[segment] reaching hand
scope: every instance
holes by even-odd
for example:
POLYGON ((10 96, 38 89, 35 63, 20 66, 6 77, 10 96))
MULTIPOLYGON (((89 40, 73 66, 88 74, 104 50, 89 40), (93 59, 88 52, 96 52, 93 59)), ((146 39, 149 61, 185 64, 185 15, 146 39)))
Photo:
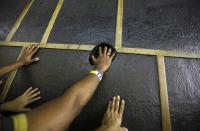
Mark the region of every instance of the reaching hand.
POLYGON ((32 89, 32 87, 30 87, 25 93, 14 100, 9 102, 7 102, 1 105, 1 110, 5 111, 20 112, 28 111, 32 110, 30 108, 26 108, 27 105, 36 101, 42 98, 40 97, 42 96, 38 96, 40 95, 40 91, 38 91, 38 88, 32 89))
POLYGON ((19 60, 17 61, 21 63, 19 64, 26 65, 27 65, 33 62, 38 61, 39 61, 39 58, 32 58, 34 54, 38 51, 39 47, 39 44, 33 44, 25 47, 23 47, 22 52, 22 54, 19 60))
POLYGON ((99 54, 98 58, 95 58, 94 54, 92 57, 93 63, 94 61, 95 68, 99 69, 104 72, 107 71, 110 66, 112 62, 113 57, 114 59, 115 53, 111 54, 112 49, 110 48, 109 50, 106 46, 103 50, 103 52, 101 47, 100 46, 98 51, 100 52, 98 52, 99 54))

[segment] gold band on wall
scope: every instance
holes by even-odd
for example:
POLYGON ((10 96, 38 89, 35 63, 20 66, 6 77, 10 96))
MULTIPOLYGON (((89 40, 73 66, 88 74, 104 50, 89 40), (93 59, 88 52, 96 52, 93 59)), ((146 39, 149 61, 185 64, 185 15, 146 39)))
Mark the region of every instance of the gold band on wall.
POLYGON ((18 29, 20 25, 27 13, 31 7, 35 0, 29 0, 29 1, 23 10, 15 23, 13 27, 7 36, 5 41, 8 41, 6 42, 10 41, 11 41, 11 40, 18 29))
POLYGON ((64 0, 59 0, 58 4, 57 5, 51 18, 46 29, 44 34, 43 35, 41 42, 41 46, 44 47, 46 46, 47 42, 48 39, 52 29, 54 25, 58 15, 62 6, 64 2, 64 0))
MULTIPOLYGON (((29 0, 27 4, 23 10, 15 23, 13 27, 9 33, 6 38, 5 43, 9 44, 9 43, 18 29, 20 25, 27 13, 31 7, 35 0, 29 0)), ((0 100, 0 102, 3 102, 5 99, 9 91, 15 77, 18 70, 17 69, 15 70, 10 73, 8 78, 5 84, 1 93, 0 100)), ((18 58, 19 60, 19 58, 21 54, 21 52, 18 58)))
POLYGON ((162 124, 162 131, 172 131, 171 125, 170 114, 169 107, 168 94, 167 85, 166 76, 165 65, 164 56, 157 56, 158 70, 159 77, 160 89, 160 98, 161 108, 162 124))
MULTIPOLYGON (((147 49, 141 48, 129 48, 121 47, 123 48, 119 48, 116 50, 120 53, 131 54, 146 55, 155 56, 160 55, 170 57, 184 58, 195 59, 200 59, 200 53, 185 52, 162 50, 147 49)), ((76 44, 68 43, 70 44, 52 43, 47 43, 46 47, 42 47, 41 45, 41 48, 54 49, 66 49, 73 50, 93 50, 91 49, 95 46, 94 45, 82 43, 83 44, 76 44)), ((36 43, 34 42, 12 42, 14 41, 8 42, 0 41, 0 46, 11 46, 20 47, 25 46, 36 43)), ((35 44, 39 44, 41 43, 37 43, 35 44)))
POLYGON ((122 33, 123 19, 123 0, 118 0, 118 10, 117 15, 116 28, 115 43, 115 48, 117 48, 117 49, 122 47, 122 33))

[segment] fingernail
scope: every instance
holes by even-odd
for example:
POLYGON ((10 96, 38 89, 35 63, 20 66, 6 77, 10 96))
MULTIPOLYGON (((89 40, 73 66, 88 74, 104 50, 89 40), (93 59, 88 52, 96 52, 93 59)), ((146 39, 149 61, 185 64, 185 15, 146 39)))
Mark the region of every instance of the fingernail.
POLYGON ((40 60, 40 58, 36 58, 33 60, 38 61, 40 60))

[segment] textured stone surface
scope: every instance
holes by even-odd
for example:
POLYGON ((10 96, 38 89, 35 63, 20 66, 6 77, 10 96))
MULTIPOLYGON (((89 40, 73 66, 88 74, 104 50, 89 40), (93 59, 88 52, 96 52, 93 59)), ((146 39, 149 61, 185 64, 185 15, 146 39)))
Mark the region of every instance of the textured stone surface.
MULTIPOLYGON (((15 62, 20 51, 20 48, 5 47, 1 47, 0 45, 0 68, 4 66, 9 64, 13 64, 15 62)), ((3 80, 3 84, 1 85, 0 86, 0 94, 6 81, 9 74, 6 75, 1 77, 0 76, 0 80, 3 80)))
POLYGON ((150 0, 152 1, 144 0, 125 0, 124 11, 123 37, 123 46, 128 47, 146 48, 155 49, 183 50, 188 51, 200 51, 200 46, 199 44, 200 40, 200 23, 199 25, 200 19, 200 2, 197 0, 175 0, 177 1, 169 0, 150 0))
POLYGON ((0 41, 2 41, 6 39, 6 37, 14 25, 18 17, 25 6, 27 2, 27 0, 1 0, 0 3, 0 41))
POLYGON ((35 0, 31 8, 25 17, 15 35, 14 36, 13 41, 25 41, 36 42, 40 42, 48 24, 51 17, 57 4, 58 0, 35 0))
POLYGON ((74 1, 69 0, 65 0, 63 7, 61 10, 57 20, 55 24, 49 39, 49 42, 60 43, 73 43, 94 44, 102 42, 107 42, 114 43, 115 37, 116 20, 117 8, 117 1, 115 0, 72 0, 74 1))
POLYGON ((199 113, 200 115, 200 87, 199 89, 200 81, 199 83, 200 77, 200 60, 181 59, 175 58, 167 58, 166 61, 167 67, 166 65, 167 73, 168 88, 169 96, 170 108, 171 116, 173 131, 199 131, 200 129, 200 123, 199 125, 200 118, 199 113))

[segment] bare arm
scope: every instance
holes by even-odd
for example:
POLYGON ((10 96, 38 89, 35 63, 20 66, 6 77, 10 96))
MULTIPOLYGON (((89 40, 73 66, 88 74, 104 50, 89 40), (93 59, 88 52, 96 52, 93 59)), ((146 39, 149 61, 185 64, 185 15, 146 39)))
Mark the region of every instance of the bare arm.
POLYGON ((31 63, 39 60, 39 58, 36 58, 32 59, 32 57, 37 51, 39 47, 37 46, 39 45, 34 44, 26 47, 23 47, 22 51, 23 51, 21 56, 17 62, 13 64, 0 68, 0 77, 6 74, 11 72, 12 71, 17 69, 25 65, 27 65, 31 63))
MULTIPOLYGON (((97 87, 100 82, 99 78, 94 74, 90 74, 81 80, 77 82, 65 93, 69 94, 65 96, 75 97, 70 99, 70 100, 74 100, 75 109, 79 110, 83 108, 86 105, 93 95, 97 87)), ((110 67, 112 60, 115 54, 112 54, 112 56, 107 55, 111 53, 111 49, 107 49, 107 47, 105 47, 103 51, 103 53, 101 48, 99 48, 99 57, 97 58, 96 59, 93 55, 93 59, 95 66, 94 70, 100 70, 98 71, 105 72, 110 67)))
POLYGON ((16 63, 2 67, 1 69, 0 67, 0 76, 2 76, 6 74, 11 72, 12 71, 21 67, 22 65, 23 67, 22 63, 18 62, 16 62, 16 63))

